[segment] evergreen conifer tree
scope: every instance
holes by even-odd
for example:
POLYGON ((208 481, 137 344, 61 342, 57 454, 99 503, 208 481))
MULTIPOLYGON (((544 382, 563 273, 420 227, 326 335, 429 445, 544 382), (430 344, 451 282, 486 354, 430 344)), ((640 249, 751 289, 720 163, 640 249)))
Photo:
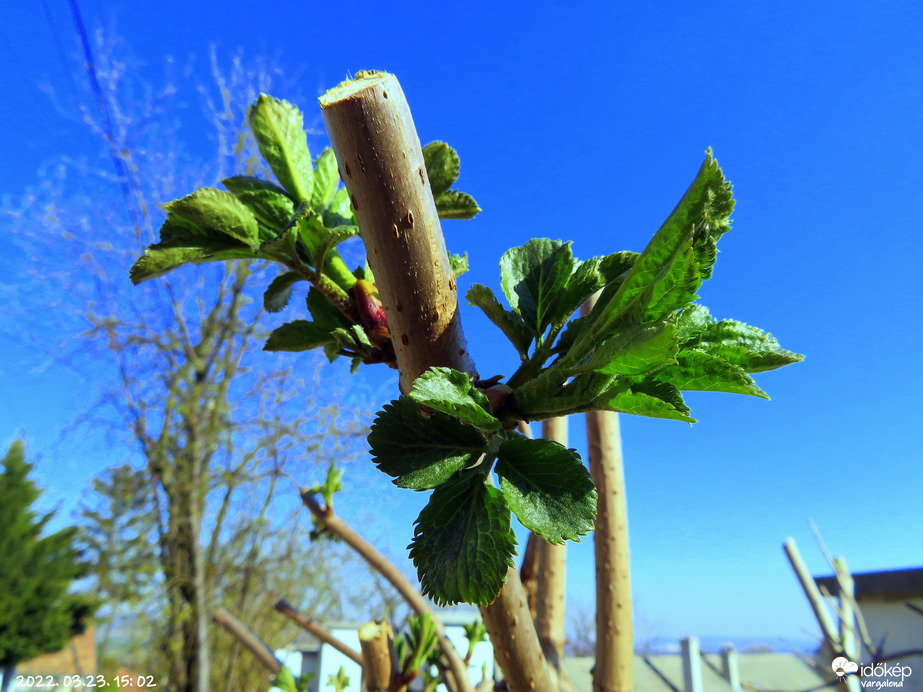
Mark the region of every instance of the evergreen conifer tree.
POLYGON ((3 675, 0 692, 4 692, 12 681, 17 664, 41 654, 61 650, 73 636, 83 630, 85 621, 94 608, 86 598, 68 593, 72 583, 86 572, 77 545, 77 527, 69 527, 43 537, 42 533, 55 512, 40 515, 32 506, 42 493, 29 478, 33 465, 26 462, 23 441, 16 440, 3 459, 0 475, 0 671, 3 675))

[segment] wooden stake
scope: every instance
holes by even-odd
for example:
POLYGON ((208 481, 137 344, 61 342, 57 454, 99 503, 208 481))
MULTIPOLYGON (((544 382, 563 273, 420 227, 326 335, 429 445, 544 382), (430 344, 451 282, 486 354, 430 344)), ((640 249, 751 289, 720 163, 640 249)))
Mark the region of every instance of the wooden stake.
MULTIPOLYGON (((590 471, 598 494, 594 539, 596 591, 596 663, 593 675, 594 692, 630 692, 633 688, 633 632, 627 512, 624 474, 618 414, 611 411, 593 411, 585 413, 590 471)), ((582 314, 589 314, 595 300, 594 296, 582 307, 582 314)))

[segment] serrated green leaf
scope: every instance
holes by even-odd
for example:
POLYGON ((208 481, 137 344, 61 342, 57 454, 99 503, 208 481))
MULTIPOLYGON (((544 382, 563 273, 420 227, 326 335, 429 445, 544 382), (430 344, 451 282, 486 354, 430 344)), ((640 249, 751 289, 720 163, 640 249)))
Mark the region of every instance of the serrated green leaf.
POLYGON ((625 278, 640 256, 640 253, 627 251, 622 251, 599 258, 599 271, 602 275, 606 285, 616 284, 617 285, 625 278))
POLYGON ((428 177, 434 198, 443 192, 447 191, 458 178, 460 169, 460 160, 456 152, 444 142, 434 141, 423 147, 423 156, 428 177))
POLYGON ((567 282, 566 287, 559 299, 560 304, 556 311, 556 317, 552 323, 560 327, 584 302, 605 285, 606 281, 600 269, 600 258, 593 257, 589 260, 577 263, 575 270, 567 282))
POLYGON ((730 228, 729 217, 732 210, 731 189, 709 151, 694 181, 678 204, 641 254, 616 292, 607 298, 604 310, 605 317, 600 323, 603 333, 618 324, 625 311, 631 310, 636 320, 653 321, 662 318, 683 307, 683 299, 694 294, 714 260, 714 246, 708 239, 714 241, 730 228))
POLYGON ((415 522, 414 538, 410 546, 410 556, 418 571, 422 592, 439 605, 450 605, 463 602, 478 605, 488 605, 496 598, 505 583, 507 570, 512 567, 516 541, 510 526, 511 515, 501 491, 485 484, 480 474, 472 473, 437 488, 415 522))
MULTIPOLYGON (((621 252, 598 258, 594 258, 581 263, 568 285, 568 294, 563 302, 567 308, 560 311, 562 315, 573 307, 574 312, 598 290, 605 288, 611 297, 619 286, 640 254, 632 252, 621 252)), ((598 317, 603 310, 606 298, 605 293, 589 316, 575 318, 569 322, 552 350, 556 354, 565 354, 582 333, 583 329, 591 324, 595 324, 598 317)))
POLYGON ((310 321, 296 320, 282 325, 273 331, 263 348, 264 351, 274 352, 278 351, 297 352, 309 350, 335 341, 329 329, 310 321))
POLYGON ((640 375, 674 362, 678 349, 675 325, 661 322, 649 325, 638 325, 624 329, 598 347, 587 361, 573 371, 593 370, 610 375, 640 375))
POLYGON ((696 262, 691 237, 687 244, 676 255, 667 273, 663 278, 652 283, 644 292, 647 306, 640 321, 658 320, 670 315, 679 309, 686 306, 697 298, 695 291, 701 283, 698 266, 696 262))
POLYGON ((466 251, 465 255, 460 255, 449 253, 449 261, 450 267, 455 277, 458 278, 469 270, 468 263, 468 255, 466 251))
POLYGON ((329 206, 322 214, 323 222, 325 226, 331 228, 343 225, 357 225, 354 212, 352 208, 347 189, 343 187, 338 190, 329 206))
POLYGON ((485 314, 507 337, 522 356, 526 356, 533 337, 531 333, 518 314, 505 310, 489 288, 479 284, 473 284, 465 296, 469 304, 480 308, 485 314))
POLYGON ((708 309, 704 306, 697 304, 691 304, 679 312, 676 318, 677 334, 679 344, 684 347, 691 345, 705 329, 708 325, 714 322, 708 309))
POLYGON ((327 146, 321 153, 316 162, 313 177, 313 188, 311 198, 311 206, 317 211, 322 211, 330 205, 336 194, 340 178, 334 153, 332 149, 327 146))
POLYGON ((283 189, 272 183, 258 178, 247 176, 235 176, 223 180, 222 184, 242 202, 246 205, 261 224, 274 231, 277 236, 286 226, 294 213, 294 205, 291 199, 283 189))
POLYGON ((192 222, 200 227, 217 231, 247 245, 254 251, 258 250, 260 244, 259 227, 257 220, 249 209, 231 193, 213 188, 202 188, 185 197, 168 203, 166 207, 170 214, 192 222))
POLYGON ((418 404, 407 396, 385 405, 374 421, 368 440, 374 461, 380 470, 394 478, 395 485, 416 490, 432 489, 445 482, 459 471, 475 464, 487 450, 487 439, 478 431, 445 414, 437 412, 425 417, 418 404))
POLYGON ((333 337, 342 349, 350 350, 361 356, 365 356, 371 351, 373 347, 364 330, 360 325, 354 324, 347 328, 338 328, 332 331, 333 337))
POLYGON ((571 254, 570 244, 542 238, 530 240, 523 246, 507 251, 501 259, 501 284, 511 308, 522 317, 522 321, 536 338, 541 338, 548 326, 558 318, 562 310, 560 300, 565 295, 567 285, 576 267, 576 261, 571 254))
POLYGON ((697 422, 687 414, 689 410, 685 404, 679 391, 669 383, 655 382, 646 382, 633 385, 628 389, 619 386, 611 392, 602 394, 594 403, 593 407, 600 410, 611 410, 624 413, 652 417, 679 420, 691 423, 697 422))
POLYGON ((307 146, 302 114, 294 105, 283 100, 273 98, 261 93, 256 103, 250 108, 248 119, 262 156, 269 165, 279 182, 294 198, 296 202, 310 201, 313 189, 313 174, 311 156, 307 146))
POLYGON ((463 220, 472 218, 482 210, 472 196, 466 193, 460 192, 456 190, 447 190, 434 197, 434 201, 439 219, 444 220, 463 220))
POLYGON ((296 272, 286 272, 274 278, 264 294, 263 301, 264 309, 268 312, 279 312, 285 307, 291 295, 293 286, 297 282, 303 280, 302 276, 296 272))
POLYGON ((499 431, 503 425, 491 414, 491 407, 487 397, 474 386, 467 374, 445 367, 432 367, 415 380, 409 396, 419 404, 450 415, 485 431, 499 431))
POLYGON ((153 245, 146 249, 144 255, 132 265, 129 274, 132 283, 137 284, 163 275, 185 264, 200 264, 205 262, 238 259, 250 259, 254 256, 248 247, 229 238, 222 241, 203 241, 194 247, 186 247, 153 245))
POLYGON ((495 469, 500 481, 500 487, 510 508, 524 526, 554 544, 576 539, 594 529, 597 494, 590 475, 575 452, 552 440, 515 437, 501 443, 495 469))
POLYGON ((526 420, 535 420, 582 412, 593 409, 598 397, 611 389, 614 376, 593 372, 587 372, 578 375, 565 384, 563 381, 556 383, 557 391, 550 395, 529 387, 514 389, 514 398, 517 413, 526 420))
POLYGON ((717 356, 697 350, 682 350, 676 356, 677 363, 658 373, 656 379, 670 384, 681 390, 707 391, 733 393, 757 396, 765 399, 769 398, 741 368, 717 356))
POLYGON ((337 328, 349 329, 352 325, 351 321, 338 309, 334 303, 316 288, 311 287, 306 297, 306 304, 314 322, 332 331, 337 328))
POLYGON ((723 320, 719 322, 710 319, 706 310, 704 316, 700 312, 697 316, 697 320, 707 319, 704 327, 681 344, 683 348, 699 350, 718 357, 736 366, 749 373, 757 373, 771 370, 803 360, 804 356, 781 348, 775 338, 758 328, 732 320, 723 320))

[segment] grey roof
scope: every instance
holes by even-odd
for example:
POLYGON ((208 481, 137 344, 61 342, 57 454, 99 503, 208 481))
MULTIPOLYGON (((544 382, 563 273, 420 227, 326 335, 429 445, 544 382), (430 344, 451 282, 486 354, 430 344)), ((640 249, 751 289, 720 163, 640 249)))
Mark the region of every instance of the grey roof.
MULTIPOLYGON (((742 683, 777 692, 796 692, 817 686, 827 682, 796 655, 784 653, 738 654, 742 683)), ((633 662, 634 692, 683 692, 683 680, 682 657, 678 655, 664 655, 642 656, 636 655, 633 662)), ((707 692, 730 692, 730 685, 721 673, 721 661, 718 655, 704 655, 703 659, 702 672, 703 689, 707 692)), ((593 657, 565 658, 565 667, 578 692, 588 692, 593 689, 591 669, 594 663, 593 657)))
MULTIPOLYGON (((923 596, 923 568, 906 569, 859 573, 853 574, 856 599, 883 600, 899 600, 923 596)), ((835 576, 815 577, 816 585, 826 587, 831 594, 835 596, 839 593, 838 584, 835 576)))

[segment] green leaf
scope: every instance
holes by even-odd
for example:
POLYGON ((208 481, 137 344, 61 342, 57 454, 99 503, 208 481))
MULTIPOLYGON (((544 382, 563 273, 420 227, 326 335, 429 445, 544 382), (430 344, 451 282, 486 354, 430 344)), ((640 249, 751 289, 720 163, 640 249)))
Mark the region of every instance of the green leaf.
POLYGON ((507 337, 522 356, 526 356, 533 337, 531 333, 518 314, 505 310, 488 287, 478 284, 473 284, 465 295, 469 304, 480 308, 485 314, 507 337))
POLYGON ((479 605, 488 605, 496 598, 505 583, 507 570, 512 567, 516 541, 510 526, 511 515, 501 491, 484 483, 480 474, 470 472, 454 482, 444 484, 436 489, 416 521, 414 537, 410 547, 410 556, 417 568, 422 591, 440 606, 464 602, 479 605))
POLYGON ((561 307, 561 299, 566 293, 567 284, 576 267, 576 262, 571 253, 570 244, 546 239, 533 239, 521 247, 511 249, 504 254, 500 262, 502 288, 512 309, 522 317, 523 322, 535 338, 541 338, 548 326, 561 317, 561 313, 567 309, 561 307))
POLYGON ((334 338, 328 328, 309 321, 298 320, 281 325, 273 331, 263 348, 264 351, 274 352, 278 351, 297 352, 308 350, 333 342, 334 338))
POLYGON ((602 394, 593 404, 594 409, 611 410, 624 413, 652 417, 679 420, 691 423, 697 422, 687 414, 689 410, 685 404, 679 391, 670 384, 661 382, 645 382, 632 385, 630 389, 619 387, 610 392, 602 394))
POLYGON ((693 315, 686 319, 680 313, 680 323, 688 323, 695 319, 699 328, 697 332, 689 332, 686 341, 680 345, 684 348, 693 348, 713 355, 741 368, 744 372, 753 373, 768 371, 803 360, 804 356, 781 348, 775 338, 759 329, 733 320, 725 320, 718 322, 711 319, 706 308, 701 308, 693 315))
POLYGON ((460 255, 449 253, 449 261, 450 267, 455 277, 459 277, 468 271, 468 255, 466 251, 465 255, 460 255))
POLYGON ((354 324, 347 328, 338 328, 332 331, 333 337, 342 349, 350 350, 364 357, 371 351, 373 347, 364 330, 360 325, 354 324))
POLYGON ((631 270, 614 295, 607 296, 604 312, 606 316, 601 325, 603 333, 616 325, 629 308, 639 322, 658 320, 683 307, 698 288, 714 261, 714 241, 730 228, 729 216, 733 208, 731 189, 709 151, 695 179, 683 197, 634 264, 631 270))
POLYGON ((287 193, 281 188, 272 183, 258 178, 246 176, 235 176, 221 181, 241 202, 245 204, 260 223, 273 230, 277 236, 286 226, 294 213, 294 205, 287 193))
MULTIPOLYGON (((605 310, 606 296, 613 296, 640 254, 632 252, 620 252, 599 258, 594 258, 585 262, 580 266, 588 265, 586 271, 593 267, 592 262, 596 263, 595 267, 602 282, 593 292, 601 287, 606 289, 589 315, 576 318, 569 322, 566 328, 555 345, 553 352, 559 354, 567 353, 570 348, 582 334, 583 330, 597 323, 597 319, 605 310)), ((589 293, 582 301, 578 296, 572 296, 568 301, 574 304, 582 305, 593 293, 589 293)), ((584 293, 592 284, 581 289, 580 293, 584 293)))
POLYGON ((521 437, 515 437, 500 444, 496 469, 502 490, 509 506, 523 525, 552 543, 562 543, 566 540, 573 540, 593 530, 596 512, 597 493, 590 475, 575 452, 554 441, 521 437))
POLYGON ((573 371, 592 370, 611 375, 639 375, 674 362, 678 348, 675 325, 660 322, 653 325, 635 326, 624 329, 598 347, 586 363, 573 371))
POLYGON ((557 307, 556 314, 553 324, 559 327, 589 298, 598 290, 604 286, 606 281, 600 269, 600 259, 594 257, 589 260, 578 263, 563 292, 560 297, 560 303, 557 307))
POLYGON ((247 245, 255 252, 260 246, 259 227, 257 220, 248 208, 230 192, 209 188, 202 188, 183 198, 170 202, 166 206, 169 213, 207 229, 213 229, 247 245))
POLYGON ((656 379, 670 384, 681 390, 711 391, 752 395, 767 399, 769 398, 740 367, 714 355, 696 350, 684 350, 677 353, 677 364, 669 367, 657 374, 656 379))
POLYGON ((714 320, 711 316, 709 310, 704 306, 697 304, 690 304, 678 313, 676 319, 678 342, 683 347, 692 346, 699 336, 714 320))
POLYGON ((599 271, 603 277, 605 285, 619 285, 640 257, 639 253, 627 251, 622 251, 605 256, 599 259, 599 271))
POLYGON ((463 469, 475 464, 487 450, 487 440, 480 432, 447 415, 437 412, 425 417, 416 402, 405 395, 385 405, 374 421, 368 439, 374 461, 380 470, 394 478, 395 485, 420 490, 435 488, 463 469))
POLYGON ((339 328, 350 329, 353 323, 338 309, 334 303, 316 288, 311 287, 306 297, 306 305, 315 323, 322 326, 332 332, 334 329, 339 328))
POLYGON ((129 272, 131 283, 136 284, 161 276, 179 267, 189 263, 196 264, 212 261, 218 261, 234 259, 250 259, 254 256, 248 247, 228 238, 222 241, 204 241, 193 247, 165 247, 159 244, 151 246, 145 250, 145 254, 134 263, 129 272))
POLYGON ((293 285, 304 278, 296 272, 286 272, 274 278, 265 292, 263 300, 264 308, 267 312, 279 312, 285 307, 291 295, 293 285))
POLYGON ((273 686, 278 688, 285 692, 298 692, 295 679, 293 673, 286 667, 284 665, 274 677, 272 682, 273 686))
POLYGON ((458 178, 460 169, 460 160, 456 152, 444 142, 433 141, 422 148, 425 165, 433 196, 437 197, 440 193, 447 191, 458 178))
POLYGON ((492 415, 490 404, 486 396, 475 387, 467 374, 445 367, 432 367, 415 380, 409 396, 419 404, 450 415, 485 431, 499 431, 502 427, 501 422, 492 415))
POLYGON ((322 214, 323 224, 327 227, 331 228, 344 225, 357 225, 354 212, 352 208, 347 189, 343 187, 338 190, 329 206, 322 214))
POLYGON ((343 489, 343 485, 342 481, 343 471, 337 467, 335 461, 331 461, 328 467, 328 471, 323 484, 315 484, 313 491, 317 493, 321 494, 327 507, 332 507, 334 495, 343 489))
POLYGON ((448 190, 435 196, 434 200, 439 219, 444 220, 463 220, 472 218, 482 210, 475 200, 469 194, 453 190, 448 190))
POLYGON ((317 211, 322 211, 330 205, 336 194, 340 178, 334 153, 332 149, 328 147, 322 151, 316 162, 316 166, 313 177, 313 188, 311 198, 311 206, 317 211))
MULTIPOLYGON (((536 420, 582 412, 593 409, 598 397, 611 389, 614 376, 593 372, 587 372, 578 375, 565 384, 565 380, 555 381, 550 393, 527 386, 513 390, 516 411, 524 420, 536 420)), ((565 379, 567 373, 561 373, 565 379)))
POLYGON ((286 101, 273 98, 261 93, 256 103, 250 108, 248 119, 262 156, 270 166, 279 182, 293 197, 297 203, 310 201, 313 189, 313 174, 311 157, 307 146, 302 114, 296 107, 286 101))
POLYGON ((691 238, 675 257, 668 273, 661 279, 653 283, 643 292, 648 306, 641 321, 658 320, 671 315, 678 309, 686 306, 697 298, 696 291, 701 282, 691 238))

